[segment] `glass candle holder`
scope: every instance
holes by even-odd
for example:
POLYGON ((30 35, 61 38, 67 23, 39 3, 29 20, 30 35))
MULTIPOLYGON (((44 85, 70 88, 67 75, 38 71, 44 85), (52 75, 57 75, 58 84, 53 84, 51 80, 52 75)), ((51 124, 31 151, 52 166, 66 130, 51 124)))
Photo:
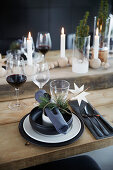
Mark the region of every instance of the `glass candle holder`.
POLYGON ((89 64, 89 58, 90 42, 90 36, 86 37, 78 37, 74 36, 73 46, 73 50, 72 63, 72 72, 79 73, 86 73, 88 72, 89 64))
MULTIPOLYGON (((110 18, 106 19, 106 22, 102 24, 97 17, 94 17, 94 25, 93 40, 93 51, 94 49, 95 39, 96 31, 97 27, 99 31, 99 48, 98 59, 99 57, 101 61, 106 63, 108 58, 109 48, 109 28, 110 18)), ((93 52, 92 54, 94 54, 93 52)), ((94 55, 93 56, 94 58, 94 55)))

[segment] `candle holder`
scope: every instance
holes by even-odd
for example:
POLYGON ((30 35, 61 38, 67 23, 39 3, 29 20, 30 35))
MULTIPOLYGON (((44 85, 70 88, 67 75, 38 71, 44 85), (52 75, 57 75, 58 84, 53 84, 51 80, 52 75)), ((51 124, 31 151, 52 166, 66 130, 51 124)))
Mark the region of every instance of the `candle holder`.
POLYGON ((73 39, 74 37, 73 45, 73 49, 72 64, 72 72, 79 73, 87 73, 89 68, 89 58, 90 42, 90 36, 84 37, 80 37, 74 36, 73 39))
POLYGON ((107 18, 105 23, 103 24, 100 23, 99 19, 96 18, 98 17, 94 17, 94 25, 93 40, 93 46, 92 55, 94 59, 95 41, 96 30, 98 27, 99 33, 99 46, 98 57, 101 61, 102 62, 107 63, 108 56, 109 50, 109 40, 108 36, 109 32, 109 18, 107 18))

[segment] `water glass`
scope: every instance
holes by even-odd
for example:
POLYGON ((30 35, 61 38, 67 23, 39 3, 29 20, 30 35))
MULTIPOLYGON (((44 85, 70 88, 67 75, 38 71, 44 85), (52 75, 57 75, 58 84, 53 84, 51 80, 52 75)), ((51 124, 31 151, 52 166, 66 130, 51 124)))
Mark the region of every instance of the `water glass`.
POLYGON ((61 99, 64 101, 66 101, 68 95, 68 91, 70 86, 70 83, 68 81, 64 80, 54 80, 50 82, 50 87, 51 99, 53 102, 57 102, 55 101, 60 98, 61 99))

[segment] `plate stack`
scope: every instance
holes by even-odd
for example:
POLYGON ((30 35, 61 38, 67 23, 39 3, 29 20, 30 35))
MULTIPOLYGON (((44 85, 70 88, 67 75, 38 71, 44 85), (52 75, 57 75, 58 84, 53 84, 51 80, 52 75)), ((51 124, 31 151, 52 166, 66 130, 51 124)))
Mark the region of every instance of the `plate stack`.
POLYGON ((21 120, 19 124, 19 130, 21 135, 29 142, 33 144, 44 146, 52 146, 50 147, 57 146, 63 146, 71 143, 77 140, 82 134, 84 130, 84 125, 82 120, 81 119, 81 118, 74 114, 63 114, 63 116, 68 125, 68 130, 66 134, 62 134, 57 131, 54 126, 55 125, 48 126, 44 124, 42 116, 43 114, 43 110, 38 107, 35 107, 30 113, 24 116, 21 120))

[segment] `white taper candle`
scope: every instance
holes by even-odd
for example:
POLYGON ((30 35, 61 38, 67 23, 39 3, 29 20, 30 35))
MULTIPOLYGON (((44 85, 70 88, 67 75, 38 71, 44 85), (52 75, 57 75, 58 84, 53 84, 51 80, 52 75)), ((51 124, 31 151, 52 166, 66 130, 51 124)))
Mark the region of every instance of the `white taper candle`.
POLYGON ((60 57, 63 58, 65 57, 65 39, 64 28, 62 26, 61 33, 60 46, 60 57))
POLYGON ((27 40, 27 59, 28 65, 32 65, 32 40, 31 33, 29 32, 27 40))
POLYGON ((98 31, 98 27, 96 30, 96 34, 94 38, 94 58, 97 59, 98 58, 99 46, 99 40, 98 31))

